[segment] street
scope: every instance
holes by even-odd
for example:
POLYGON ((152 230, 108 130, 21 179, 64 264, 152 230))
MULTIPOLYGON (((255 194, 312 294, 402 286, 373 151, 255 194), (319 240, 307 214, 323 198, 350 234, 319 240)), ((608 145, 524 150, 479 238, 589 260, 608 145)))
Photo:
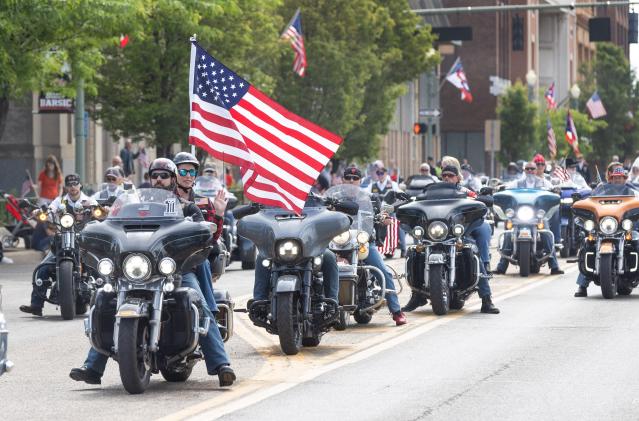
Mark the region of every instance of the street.
MULTIPOLYGON (((3 305, 10 329, 9 353, 16 366, 12 372, 0 378, 3 418, 56 419, 217 419, 285 419, 301 416, 305 419, 347 418, 416 420, 421 419, 634 419, 639 382, 635 380, 639 359, 636 355, 639 340, 632 334, 638 327, 635 295, 603 301, 599 288, 591 286, 589 299, 573 298, 577 266, 562 261, 566 275, 550 277, 545 267, 540 275, 520 279, 512 266, 507 275, 494 277, 492 283, 495 301, 502 312, 499 316, 480 314, 478 297, 474 296, 463 310, 444 317, 434 317, 429 306, 408 314, 409 325, 396 328, 385 309, 378 312, 369 326, 350 326, 345 332, 329 332, 317 348, 307 348, 295 357, 286 357, 280 351, 277 338, 253 326, 244 313, 236 313, 235 335, 226 345, 239 380, 227 390, 218 388, 217 378, 206 376, 203 362, 198 364, 187 384, 168 383, 155 375, 145 395, 128 395, 121 386, 116 362, 110 361, 100 387, 73 382, 68 376, 69 369, 81 365, 89 346, 80 317, 72 321, 62 321, 54 306, 46 305, 44 318, 35 318, 18 312, 18 306, 29 301, 31 269, 40 257, 34 252, 8 252, 15 264, 0 266, 0 276, 4 297, 3 305), (29 395, 35 399, 32 405, 24 401, 29 395)), ((228 288, 241 309, 252 290, 253 272, 240 270, 234 262, 215 288, 228 288)), ((399 269, 403 260, 395 258, 389 262, 399 269)), ((405 303, 409 297, 405 288, 399 299, 405 303)))

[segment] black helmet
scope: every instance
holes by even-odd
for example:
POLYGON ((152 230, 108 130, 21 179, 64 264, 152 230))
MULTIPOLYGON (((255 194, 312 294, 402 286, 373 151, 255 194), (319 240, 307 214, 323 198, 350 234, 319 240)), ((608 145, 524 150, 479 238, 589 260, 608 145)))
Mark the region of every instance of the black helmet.
POLYGON ((196 170, 199 168, 199 162, 196 157, 192 154, 187 152, 180 152, 173 157, 173 162, 174 162, 176 166, 187 163, 194 165, 196 170))
POLYGON ((160 171, 158 170, 166 171, 172 174, 173 177, 177 177, 177 169, 176 164, 172 161, 166 158, 158 158, 153 160, 150 165, 148 170, 149 176, 155 171, 160 171))
POLYGON ((121 169, 118 167, 110 167, 106 169, 106 170, 104 175, 105 181, 107 177, 112 176, 117 178, 120 177, 124 177, 122 174, 121 169))

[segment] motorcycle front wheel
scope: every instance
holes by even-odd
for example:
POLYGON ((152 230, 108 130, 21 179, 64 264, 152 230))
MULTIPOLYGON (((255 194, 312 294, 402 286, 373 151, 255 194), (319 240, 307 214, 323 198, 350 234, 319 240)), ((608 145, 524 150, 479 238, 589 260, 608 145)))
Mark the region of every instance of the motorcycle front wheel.
POLYGON ((147 360, 148 356, 144 349, 145 345, 148 341, 148 320, 144 318, 124 318, 120 320, 118 336, 118 358, 120 377, 125 390, 131 394, 139 394, 144 393, 150 381, 151 374, 149 365, 147 360))
POLYGON ((280 345, 283 352, 288 355, 296 355, 302 347, 302 315, 299 309, 299 297, 297 293, 288 292, 277 294, 277 326, 280 345))
POLYGON ((432 264, 429 269, 429 280, 431 304, 433 311, 436 315, 446 315, 450 309, 449 291, 446 273, 446 266, 439 264, 432 264))
POLYGON ((75 292, 73 274, 73 262, 69 260, 65 260, 59 263, 59 269, 57 281, 58 291, 58 301, 60 308, 61 315, 64 320, 71 320, 75 317, 76 311, 76 307, 75 292))
POLYGON ((521 277, 528 277, 530 273, 531 265, 531 242, 519 242, 518 246, 519 260, 519 271, 521 277))
POLYGON ((616 286, 615 277, 612 272, 613 258, 613 254, 602 254, 600 257, 599 273, 600 283, 601 288, 603 297, 607 299, 614 299, 616 292, 616 286))

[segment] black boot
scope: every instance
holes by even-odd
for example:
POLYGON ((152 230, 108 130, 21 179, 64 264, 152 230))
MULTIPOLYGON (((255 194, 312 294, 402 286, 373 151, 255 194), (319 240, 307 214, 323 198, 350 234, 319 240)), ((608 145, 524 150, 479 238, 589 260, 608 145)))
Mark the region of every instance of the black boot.
POLYGON ((582 286, 578 286, 578 287, 575 293, 574 292, 574 297, 587 297, 587 288, 582 286))
POLYGON ((224 365, 218 369, 218 375, 219 383, 220 387, 226 387, 231 386, 236 379, 236 375, 232 369, 229 365, 224 365))
POLYGON ((32 314, 36 316, 42 317, 43 313, 42 312, 42 307, 36 307, 24 305, 23 305, 19 307, 19 310, 25 313, 32 314))
POLYGON ((487 296, 482 298, 482 302, 481 313, 495 314, 499 314, 500 310, 493 305, 491 298, 491 296, 487 296))
POLYGON ((88 384, 101 384, 101 375, 97 372, 89 368, 85 365, 81 366, 83 367, 77 368, 73 368, 69 374, 70 378, 76 381, 82 381, 88 384))
POLYGON ((408 303, 400 309, 404 312, 410 312, 421 306, 427 305, 427 299, 422 293, 412 292, 411 296, 408 303))

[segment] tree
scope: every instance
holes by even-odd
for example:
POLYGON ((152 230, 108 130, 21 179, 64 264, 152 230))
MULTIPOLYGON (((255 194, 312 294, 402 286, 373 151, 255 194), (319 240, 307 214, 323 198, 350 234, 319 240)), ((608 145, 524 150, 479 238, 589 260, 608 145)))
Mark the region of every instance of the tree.
POLYGON ((197 0, 153 0, 145 3, 145 9, 132 24, 131 40, 126 48, 110 47, 106 52, 106 61, 101 68, 97 95, 94 100, 96 110, 95 115, 102 120, 105 127, 116 136, 130 137, 136 140, 145 140, 162 148, 168 148, 173 142, 186 142, 188 136, 189 116, 188 78, 190 50, 189 37, 196 33, 199 43, 218 59, 267 93, 273 89, 272 69, 278 61, 280 48, 278 31, 283 24, 275 12, 276 2, 265 0, 224 0, 210 3, 197 0))
POLYGON ((501 98, 497 110, 498 117, 501 121, 501 129, 500 133, 501 145, 499 156, 500 161, 505 165, 516 160, 531 156, 537 145, 537 138, 536 131, 538 126, 537 109, 536 105, 528 100, 526 87, 523 86, 519 80, 514 85, 513 84, 501 98))
POLYGON ((434 38, 428 26, 419 27, 421 20, 410 11, 405 0, 362 0, 355 2, 348 0, 286 0, 280 14, 285 17, 292 16, 296 7, 301 7, 302 25, 309 66, 303 79, 292 72, 292 59, 288 55, 281 61, 274 94, 276 99, 289 109, 325 128, 344 137, 345 141, 338 151, 340 157, 350 159, 354 157, 367 158, 375 153, 380 135, 386 132, 393 115, 397 98, 404 93, 404 84, 433 66, 440 57, 436 54, 429 55, 434 38))

